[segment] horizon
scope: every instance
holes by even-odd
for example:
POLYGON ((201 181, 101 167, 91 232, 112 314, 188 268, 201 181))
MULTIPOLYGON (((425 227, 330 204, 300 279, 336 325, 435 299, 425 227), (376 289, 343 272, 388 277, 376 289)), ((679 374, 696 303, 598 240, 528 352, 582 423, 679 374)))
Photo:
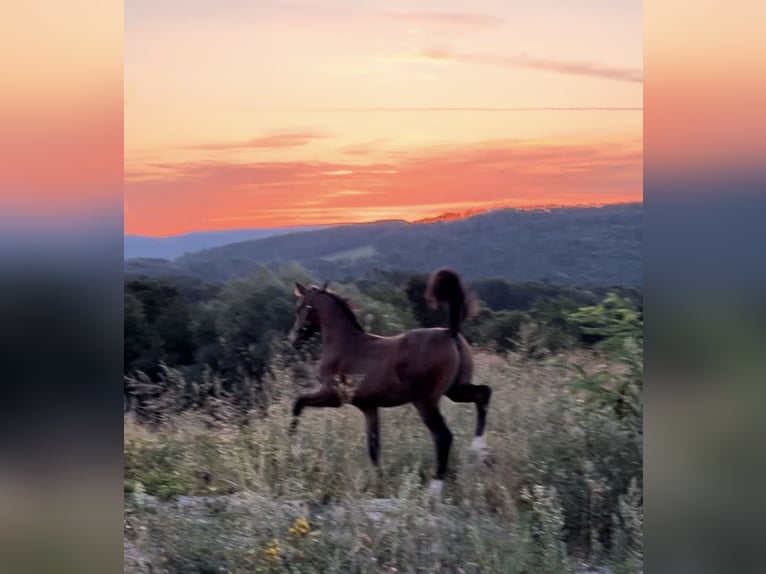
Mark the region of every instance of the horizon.
POLYGON ((396 219, 384 219, 361 221, 348 221, 314 225, 305 225, 301 224, 269 227, 243 227, 202 230, 193 230, 165 235, 146 235, 127 232, 122 235, 154 239, 171 238, 194 234, 210 233, 241 232, 276 229, 328 228, 347 225, 369 225, 388 222, 399 222, 414 225, 453 221, 472 218, 489 213, 507 210, 527 212, 536 211, 550 211, 560 209, 592 209, 614 206, 643 205, 643 200, 596 204, 546 205, 529 206, 525 207, 501 207, 484 209, 467 213, 455 214, 450 212, 418 220, 396 219))
POLYGON ((468 8, 456 2, 393 3, 328 0, 321 7, 287 2, 229 5, 201 0, 192 7, 178 0, 159 3, 134 0, 125 9, 125 234, 161 237, 197 232, 347 224, 396 219, 415 221, 441 217, 444 213, 510 208, 626 203, 643 200, 643 59, 641 2, 607 6, 590 1, 551 9, 536 4, 509 6, 488 0, 477 1, 468 8))

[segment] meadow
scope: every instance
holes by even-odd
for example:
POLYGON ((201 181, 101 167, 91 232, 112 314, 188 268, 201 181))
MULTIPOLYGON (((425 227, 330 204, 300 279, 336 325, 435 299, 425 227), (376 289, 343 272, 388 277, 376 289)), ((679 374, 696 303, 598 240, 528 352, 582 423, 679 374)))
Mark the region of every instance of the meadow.
MULTIPOLYGON (((639 338, 618 329, 597 348, 572 348, 531 358, 524 332, 511 352, 476 351, 475 383, 491 385, 494 392, 488 420, 486 459, 477 459, 469 450, 474 423, 473 405, 461 405, 442 399, 443 414, 455 437, 450 459, 451 473, 440 499, 430 497, 427 486, 434 463, 432 440, 411 405, 381 411, 381 474, 376 473, 367 457, 363 415, 353 407, 306 410, 294 441, 288 438, 291 399, 300 391, 294 358, 275 355, 259 389, 270 397, 266 405, 243 414, 227 400, 210 398, 203 409, 159 409, 163 414, 148 425, 129 411, 125 418, 125 572, 261 572, 330 573, 395 572, 496 573, 600 572, 629 573, 642 571, 643 494, 641 400, 642 350, 639 338)), ((163 405, 195 385, 181 371, 165 368, 163 405)), ((207 384, 216 387, 216 376, 208 373, 207 384)), ((300 366, 311 372, 312 362, 300 366)))

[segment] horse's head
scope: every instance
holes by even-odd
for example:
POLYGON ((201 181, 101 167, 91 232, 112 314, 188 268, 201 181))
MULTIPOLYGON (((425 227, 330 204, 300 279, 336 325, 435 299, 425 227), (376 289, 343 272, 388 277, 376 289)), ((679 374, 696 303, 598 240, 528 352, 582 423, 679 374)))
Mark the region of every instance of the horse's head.
POLYGON ((289 335, 289 339, 293 347, 297 349, 306 340, 319 331, 320 327, 318 313, 314 305, 315 297, 320 293, 326 290, 327 284, 321 288, 313 286, 307 288, 300 283, 296 282, 294 291, 297 298, 297 302, 295 308, 296 319, 289 335))

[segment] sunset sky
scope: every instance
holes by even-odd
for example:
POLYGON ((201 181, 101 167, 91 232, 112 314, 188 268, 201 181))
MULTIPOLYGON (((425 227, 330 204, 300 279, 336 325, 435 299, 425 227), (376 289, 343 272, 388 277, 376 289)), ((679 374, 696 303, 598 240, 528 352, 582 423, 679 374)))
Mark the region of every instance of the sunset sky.
POLYGON ((337 0, 307 1, 125 0, 125 232, 162 236, 190 231, 366 221, 394 218, 416 220, 444 213, 497 207, 607 203, 642 200, 642 2, 621 0, 511 2, 502 0, 396 2, 337 0))

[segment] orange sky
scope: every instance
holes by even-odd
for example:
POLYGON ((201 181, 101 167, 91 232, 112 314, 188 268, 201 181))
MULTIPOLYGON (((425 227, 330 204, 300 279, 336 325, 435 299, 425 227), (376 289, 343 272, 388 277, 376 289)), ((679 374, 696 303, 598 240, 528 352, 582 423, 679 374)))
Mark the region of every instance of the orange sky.
POLYGON ((122 31, 122 7, 109 2, 89 0, 72 0, 67 2, 20 3, 0 21, 2 85, 0 100, 0 218, 2 222, 41 219, 47 221, 72 218, 79 222, 90 209, 102 214, 104 207, 119 208, 123 174, 123 110, 121 105, 123 44, 122 31))
POLYGON ((348 0, 231 2, 130 0, 125 7, 125 232, 157 235, 199 230, 363 221, 385 218, 419 219, 447 212, 496 207, 636 201, 642 199, 642 6, 640 1, 604 1, 512 3, 501 0, 396 2, 361 2, 348 0))

